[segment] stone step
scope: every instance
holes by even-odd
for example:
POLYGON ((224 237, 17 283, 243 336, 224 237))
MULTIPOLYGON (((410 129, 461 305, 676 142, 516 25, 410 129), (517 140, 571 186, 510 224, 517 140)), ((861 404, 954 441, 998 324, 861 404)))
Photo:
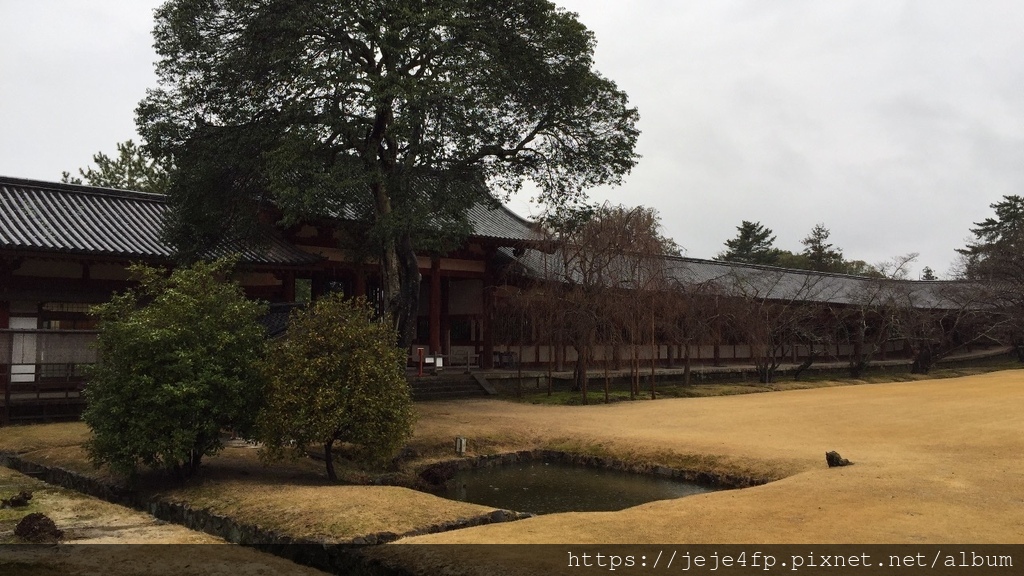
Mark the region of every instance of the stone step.
POLYGON ((413 398, 417 400, 438 399, 484 396, 489 393, 476 380, 470 377, 465 378, 423 379, 410 379, 413 398))

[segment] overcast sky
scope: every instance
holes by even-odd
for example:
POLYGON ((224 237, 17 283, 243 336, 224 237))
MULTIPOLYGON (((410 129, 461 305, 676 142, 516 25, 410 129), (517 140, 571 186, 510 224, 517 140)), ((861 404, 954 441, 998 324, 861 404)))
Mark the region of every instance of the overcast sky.
MULTIPOLYGON (((974 223, 992 214, 989 205, 1007 194, 1024 194, 1024 3, 1017 0, 826 0, 556 0, 578 16, 597 36, 596 68, 624 88, 641 114, 640 163, 621 188, 593 190, 594 199, 658 208, 666 231, 693 257, 710 258, 721 251, 742 220, 759 221, 775 231, 779 248, 800 251, 800 240, 820 221, 833 232, 830 240, 849 258, 873 263, 911 252, 920 252, 919 264, 945 273, 974 223)), ((0 171, 1 175, 57 181, 63 172, 86 166, 97 151, 114 154, 115 143, 135 137, 134 107, 155 82, 151 34, 154 0, 0 0, 0 171)), ((528 216, 529 205, 515 199, 514 209, 528 216)))

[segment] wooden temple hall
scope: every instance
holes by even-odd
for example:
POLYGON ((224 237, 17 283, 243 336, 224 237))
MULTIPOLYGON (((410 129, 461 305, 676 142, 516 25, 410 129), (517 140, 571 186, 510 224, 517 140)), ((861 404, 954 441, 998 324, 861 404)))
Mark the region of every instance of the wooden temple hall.
MULTIPOLYGON (((9 417, 21 398, 36 404, 48 399, 55 416, 63 404, 76 404, 83 384, 82 367, 96 360, 90 344, 95 338, 95 319, 88 314, 89 306, 107 301, 113 293, 131 286, 126 268, 133 263, 170 267, 175 252, 161 237, 161 225, 169 210, 165 197, 147 193, 0 177, 0 403, 0 417, 9 417)), ((419 264, 423 279, 416 341, 409 354, 441 355, 449 362, 489 367, 497 356, 485 309, 494 303, 493 287, 504 263, 540 238, 533 224, 483 198, 469 211, 472 232, 460 248, 441 257, 419 256, 419 264)), ((271 302, 271 313, 266 320, 270 332, 283 330, 292 302, 334 291, 373 297, 378 282, 373 265, 354 262, 354 250, 344 248, 352 239, 344 222, 320 221, 275 230, 258 250, 239 245, 224 250, 239 254, 237 279, 249 296, 271 302)))
MULTIPOLYGON (((113 293, 131 286, 126 269, 132 262, 171 267, 174 251, 161 237, 162 223, 170 211, 165 196, 146 193, 0 177, 0 420, 57 416, 81 410, 84 366, 94 362, 95 320, 88 313, 90 306, 107 301, 113 293)), ((420 255, 418 265, 423 276, 416 339, 408 354, 411 367, 419 355, 442 358, 446 367, 566 367, 578 358, 575 349, 563 342, 555 346, 526 319, 512 317, 523 280, 552 278, 545 272, 558 255, 542 249, 542 235, 536 225, 483 197, 468 213, 472 231, 459 248, 442 256, 420 255)), ((271 314, 264 320, 271 335, 283 332, 294 303, 334 291, 374 298, 378 280, 375 266, 356 259, 357 236, 344 220, 324 220, 275 229, 258 249, 240 244, 223 247, 240 258, 236 278, 249 296, 271 302, 271 314)), ((665 257, 664 270, 679 285, 715 285, 718 296, 761 285, 761 299, 822 302, 839 307, 855 305, 868 278, 774 269, 687 258, 665 257)), ((708 365, 751 362, 754 346, 742 337, 721 333, 710 342, 654 343, 633 351, 649 365, 672 367, 679 358, 708 365)), ((856 353, 856 342, 832 341, 824 351, 793 345, 787 349, 793 363, 818 353, 835 359, 856 353)), ((942 283, 915 282, 910 290, 919 307, 943 307, 942 283)), ((596 350, 594 359, 620 362, 618 350, 596 350)), ((880 355, 901 354, 902 343, 885 342, 880 355)))

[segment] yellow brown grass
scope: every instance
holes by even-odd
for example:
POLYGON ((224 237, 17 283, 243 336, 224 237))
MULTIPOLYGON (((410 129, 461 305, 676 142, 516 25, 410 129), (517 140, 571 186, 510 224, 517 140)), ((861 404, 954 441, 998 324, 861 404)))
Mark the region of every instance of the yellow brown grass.
MULTIPOLYGON (((1007 371, 961 378, 828 387, 763 394, 634 402, 589 406, 536 406, 491 400, 421 403, 413 445, 422 455, 420 463, 451 457, 453 437, 466 436, 475 455, 541 448, 605 456, 632 462, 775 479, 768 485, 651 503, 618 512, 554 514, 513 523, 491 525, 409 539, 413 542, 665 543, 1024 542, 1024 516, 1019 514, 1024 492, 1024 371, 1007 371), (851 468, 827 469, 823 455, 826 450, 836 450, 855 463, 851 468)), ((384 531, 398 532, 485 512, 486 508, 448 501, 397 487, 329 485, 319 463, 303 460, 261 468, 252 449, 237 448, 209 460, 203 482, 163 492, 165 497, 183 500, 252 523, 302 536, 333 539, 384 531)), ((32 426, 62 440, 54 446, 24 430, 8 436, 9 429, 0 429, 0 451, 11 445, 37 448, 30 458, 82 458, 66 445, 72 432, 32 426)))

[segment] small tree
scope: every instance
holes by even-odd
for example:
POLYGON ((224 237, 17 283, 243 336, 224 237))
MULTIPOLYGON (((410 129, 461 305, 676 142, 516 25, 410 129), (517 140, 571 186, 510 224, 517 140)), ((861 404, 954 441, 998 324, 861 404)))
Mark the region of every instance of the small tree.
POLYGON ((802 254, 807 260, 810 270, 825 272, 840 272, 844 270, 844 261, 841 249, 834 248, 832 244, 827 242, 831 231, 819 222, 813 228, 809 235, 800 241, 805 247, 802 254))
POLYGON ((725 242, 727 249, 714 258, 723 261, 767 265, 775 265, 780 257, 780 250, 773 246, 776 238, 771 229, 764 226, 759 222, 743 221, 737 228, 737 236, 725 242))
POLYGON ((578 352, 574 373, 574 389, 581 392, 584 405, 588 402, 588 369, 596 358, 595 351, 599 344, 614 346, 623 330, 629 330, 632 338, 634 378, 639 367, 635 346, 650 334, 653 318, 649 315, 657 292, 664 288, 664 257, 679 251, 673 240, 662 235, 659 216, 655 210, 641 206, 632 208, 605 204, 580 211, 565 211, 549 215, 547 222, 553 234, 552 243, 558 247, 549 267, 545 266, 543 282, 552 287, 545 292, 561 310, 559 321, 561 334, 578 352))
POLYGON ((176 269, 168 278, 162 270, 137 265, 129 269, 139 279, 139 286, 92 310, 100 317, 98 345, 101 360, 91 373, 85 393, 88 403, 83 418, 94 433, 86 448, 95 465, 107 464, 117 472, 134 475, 139 464, 172 472, 179 480, 197 473, 202 456, 213 455, 223 447, 219 436, 223 427, 233 427, 244 432, 250 427, 262 395, 261 377, 255 366, 264 349, 264 331, 257 319, 266 312, 263 305, 247 300, 238 284, 222 281, 232 264, 220 261, 176 269))
POLYGON ((854 348, 849 360, 849 373, 851 378, 860 378, 873 360, 876 353, 880 353, 895 336, 899 317, 907 301, 907 286, 903 281, 907 279, 909 267, 918 257, 918 253, 911 253, 874 265, 879 275, 863 282, 849 294, 849 304, 832 310, 837 318, 841 337, 854 348))
POLYGON ((731 289, 739 296, 730 303, 735 330, 747 341, 751 348, 751 354, 760 382, 771 384, 780 365, 792 352, 792 346, 803 339, 803 334, 818 312, 815 302, 828 301, 836 290, 823 276, 808 274, 795 274, 779 270, 754 270, 736 267, 731 274, 731 289))
POLYGON ((412 435, 413 413, 410 392, 402 367, 404 360, 402 351, 395 346, 396 334, 391 322, 375 318, 373 308, 363 299, 345 300, 338 294, 317 301, 310 310, 294 312, 286 338, 274 345, 263 368, 267 377, 266 402, 258 418, 258 437, 264 444, 264 457, 271 461, 283 457, 286 446, 292 446, 299 454, 311 445, 323 445, 328 478, 337 480, 333 460, 333 448, 336 441, 356 444, 365 460, 377 459, 393 452, 412 435))
POLYGON ((78 168, 80 177, 74 177, 66 170, 62 175, 62 182, 77 184, 85 183, 94 186, 158 193, 166 193, 169 181, 169 176, 166 168, 147 155, 143 148, 137 145, 131 140, 116 144, 118 153, 116 158, 112 158, 101 152, 94 155, 93 160, 97 167, 78 168))

